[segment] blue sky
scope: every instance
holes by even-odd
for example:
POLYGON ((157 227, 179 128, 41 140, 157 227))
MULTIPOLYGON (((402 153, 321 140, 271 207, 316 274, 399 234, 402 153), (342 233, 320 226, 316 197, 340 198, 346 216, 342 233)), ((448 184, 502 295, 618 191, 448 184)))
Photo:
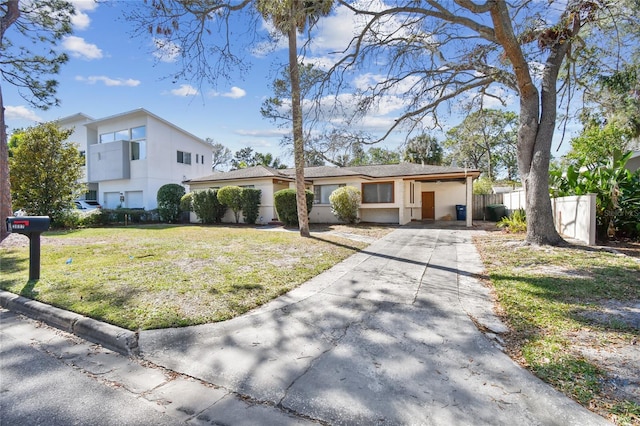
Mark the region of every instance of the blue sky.
MULTIPOLYGON (((61 106, 45 111, 33 109, 20 97, 16 89, 7 84, 3 85, 6 119, 9 130, 32 125, 37 122, 53 120, 81 112, 98 119, 142 107, 160 116, 203 139, 209 137, 235 151, 248 146, 259 152, 271 152, 292 166, 293 162, 280 146, 281 136, 287 132, 260 115, 260 107, 266 97, 271 95, 270 84, 279 74, 280 67, 286 60, 286 43, 282 43, 269 55, 259 55, 259 45, 246 53, 252 64, 249 73, 229 81, 218 81, 215 88, 204 86, 200 87, 193 81, 173 81, 167 77, 178 70, 180 66, 169 53, 158 59, 152 35, 132 37, 131 24, 122 17, 132 7, 132 1, 96 3, 91 0, 74 0, 78 14, 74 19, 74 34, 64 39, 58 48, 69 54, 70 58, 57 77, 59 84, 58 96, 61 100, 61 106)), ((354 18, 344 9, 337 8, 331 16, 322 19, 314 35, 313 43, 308 50, 311 60, 319 64, 332 62, 329 52, 342 50, 351 39, 354 26, 354 18)), ((401 94, 387 98, 360 123, 361 129, 376 134, 386 131, 405 106, 401 94)), ((376 78, 373 71, 362 70, 352 76, 354 88, 376 78)), ((404 134, 396 134, 378 146, 396 149, 404 140, 404 134)), ((268 27, 264 24, 259 30, 266 34, 268 27)), ((452 116, 449 125, 456 125, 452 116)))
POLYGON ((172 82, 167 76, 176 71, 178 64, 166 58, 167 62, 159 61, 152 55, 153 43, 152 36, 131 38, 130 23, 121 18, 128 6, 127 1, 99 5, 90 1, 76 1, 79 14, 74 20, 74 35, 66 38, 58 47, 71 57, 56 78, 59 82, 58 96, 61 100, 61 105, 46 111, 31 108, 19 95, 16 89, 7 84, 3 85, 6 118, 9 129, 32 125, 36 122, 53 120, 81 112, 96 118, 100 118, 142 107, 168 120, 201 138, 210 137, 234 150, 247 146, 253 146, 257 151, 279 153, 279 141, 283 131, 261 117, 259 110, 264 97, 269 95, 269 75, 277 57, 254 58, 254 66, 244 79, 219 82, 216 94, 205 87, 199 89, 189 81, 172 82))

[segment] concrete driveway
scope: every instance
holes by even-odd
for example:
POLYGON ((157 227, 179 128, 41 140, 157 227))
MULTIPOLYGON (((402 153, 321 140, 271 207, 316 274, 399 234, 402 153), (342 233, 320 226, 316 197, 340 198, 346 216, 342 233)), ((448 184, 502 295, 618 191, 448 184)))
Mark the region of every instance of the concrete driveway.
POLYGON ((248 314, 227 322, 177 329, 145 331, 140 333, 139 343, 142 356, 152 362, 230 390, 254 402, 275 406, 299 417, 291 423, 310 420, 333 424, 516 425, 592 425, 608 423, 542 382, 516 364, 500 350, 497 344, 478 330, 471 318, 498 333, 505 330, 493 313, 488 291, 477 278, 483 267, 471 240, 474 230, 436 228, 418 225, 401 227, 357 254, 291 292, 248 314))

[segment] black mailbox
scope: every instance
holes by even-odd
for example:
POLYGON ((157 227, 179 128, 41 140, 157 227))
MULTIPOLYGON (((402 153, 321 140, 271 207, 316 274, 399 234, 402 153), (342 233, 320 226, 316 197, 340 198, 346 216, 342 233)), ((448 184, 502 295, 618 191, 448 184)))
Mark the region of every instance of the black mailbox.
POLYGON ((28 236, 30 241, 30 252, 29 275, 29 280, 38 280, 40 273, 40 234, 49 229, 50 219, 48 216, 18 216, 16 217, 8 217, 6 220, 7 231, 11 233, 20 233, 28 236))
POLYGON ((18 233, 28 235, 32 233, 40 233, 48 230, 50 225, 50 218, 47 216, 20 216, 16 217, 9 217, 6 219, 7 227, 7 231, 11 233, 18 233))

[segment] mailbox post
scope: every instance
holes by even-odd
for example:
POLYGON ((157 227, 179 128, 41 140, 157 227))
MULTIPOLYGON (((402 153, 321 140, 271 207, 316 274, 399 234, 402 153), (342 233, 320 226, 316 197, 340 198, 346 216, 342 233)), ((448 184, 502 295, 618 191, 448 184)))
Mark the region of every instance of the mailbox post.
POLYGON ((41 233, 49 229, 50 219, 48 216, 20 216, 18 217, 8 217, 6 220, 7 231, 10 233, 17 233, 29 236, 30 244, 29 280, 38 280, 40 276, 40 237, 41 233))

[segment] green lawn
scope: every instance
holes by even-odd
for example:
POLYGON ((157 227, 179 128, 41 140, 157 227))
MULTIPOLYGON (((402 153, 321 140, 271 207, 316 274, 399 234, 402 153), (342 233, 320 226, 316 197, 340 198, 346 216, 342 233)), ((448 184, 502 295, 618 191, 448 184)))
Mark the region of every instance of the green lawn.
POLYGON ((40 281, 28 282, 29 256, 28 244, 21 247, 10 246, 0 248, 0 288, 132 330, 182 326, 226 320, 248 311, 290 290, 361 249, 366 244, 329 236, 304 240, 295 232, 264 231, 246 227, 222 226, 143 226, 139 227, 85 229, 67 232, 48 232, 43 235, 40 281))
MULTIPOLYGON (((640 349, 636 347, 640 331, 624 313, 640 304, 640 264, 633 258, 585 247, 539 248, 522 245, 522 237, 493 232, 475 241, 480 251, 505 319, 514 331, 507 336, 507 344, 512 356, 538 376, 585 406, 620 424, 640 424, 640 400, 620 394, 620 384, 614 377, 618 367, 624 373, 627 366, 640 365, 640 349), (618 361, 620 353, 635 354, 635 359, 629 358, 618 361)), ((626 377, 632 381, 640 379, 637 369, 631 369, 634 377, 626 377)))

